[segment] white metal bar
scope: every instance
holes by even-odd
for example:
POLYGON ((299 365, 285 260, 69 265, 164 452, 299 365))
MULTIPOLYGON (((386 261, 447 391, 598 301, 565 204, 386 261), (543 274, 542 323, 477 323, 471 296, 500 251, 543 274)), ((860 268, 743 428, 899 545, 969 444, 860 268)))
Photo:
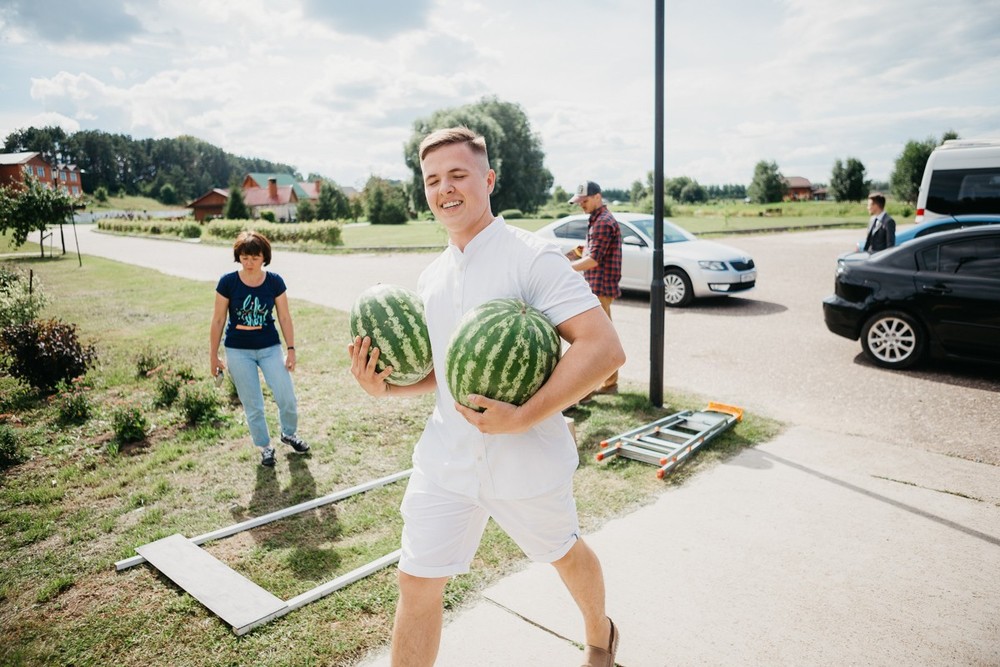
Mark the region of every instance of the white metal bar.
MULTIPOLYGON (((410 476, 412 469, 408 469, 391 475, 368 482, 287 508, 204 534, 190 539, 193 544, 199 545, 209 541, 225 537, 296 514, 329 504, 363 492, 395 482, 410 476)), ((121 571, 147 561, 142 555, 115 562, 115 571, 121 571)))
POLYGON ((321 598, 364 578, 375 572, 398 562, 401 556, 401 548, 365 565, 360 567, 302 594, 292 598, 286 602, 287 608, 277 614, 280 616, 321 598))

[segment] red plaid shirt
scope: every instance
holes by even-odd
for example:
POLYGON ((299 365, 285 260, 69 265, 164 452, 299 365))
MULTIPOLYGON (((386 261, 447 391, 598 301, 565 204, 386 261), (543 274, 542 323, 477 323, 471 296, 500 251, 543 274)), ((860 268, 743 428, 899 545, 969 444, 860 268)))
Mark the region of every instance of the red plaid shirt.
POLYGON ((618 298, 621 294, 619 284, 621 276, 621 259, 622 245, 620 228, 617 222, 606 206, 602 206, 590 214, 586 244, 586 254, 593 258, 599 265, 584 272, 584 276, 594 294, 598 296, 618 298))

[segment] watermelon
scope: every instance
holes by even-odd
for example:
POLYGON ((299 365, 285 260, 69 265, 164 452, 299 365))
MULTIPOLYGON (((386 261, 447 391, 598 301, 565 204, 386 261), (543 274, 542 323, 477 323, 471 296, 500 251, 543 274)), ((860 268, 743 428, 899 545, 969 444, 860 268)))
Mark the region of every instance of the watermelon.
POLYGON ((521 300, 512 298, 503 298, 489 301, 466 313, 461 320, 448 345, 446 356, 446 380, 452 395, 460 404, 476 409, 467 399, 468 394, 476 394, 521 406, 541 387, 551 374, 559 359, 561 350, 560 339, 554 327, 540 311, 521 300))
POLYGON ((350 327, 352 338, 370 336, 373 348, 377 347, 381 351, 376 367, 379 373, 389 366, 394 369, 385 381, 391 384, 402 386, 412 385, 426 377, 433 368, 431 346, 422 301, 416 293, 400 286, 380 284, 367 289, 358 296, 350 311, 350 327))

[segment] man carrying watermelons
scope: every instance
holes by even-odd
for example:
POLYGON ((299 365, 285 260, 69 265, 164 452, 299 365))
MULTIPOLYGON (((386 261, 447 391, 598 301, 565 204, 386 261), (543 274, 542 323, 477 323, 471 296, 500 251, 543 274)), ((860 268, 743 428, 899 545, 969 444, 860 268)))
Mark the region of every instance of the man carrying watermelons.
POLYGON ((493 216, 489 199, 498 178, 489 165, 485 140, 465 127, 434 131, 422 141, 419 151, 426 199, 434 215, 449 233, 449 247, 422 273, 417 290, 424 304, 433 357, 433 370, 423 380, 403 386, 386 383, 393 369, 376 370, 379 351, 371 347, 370 337, 356 338, 349 348, 353 374, 366 392, 379 398, 436 391, 436 406, 414 451, 413 470, 401 507, 404 523, 399 574, 400 595, 394 623, 391 656, 393 667, 434 665, 441 636, 443 592, 449 577, 467 572, 491 515, 533 561, 552 563, 582 613, 586 638, 585 667, 613 667, 619 630, 606 615, 604 581, 599 560, 581 538, 571 484, 578 461, 576 446, 561 413, 619 368, 625 358, 617 333, 582 276, 574 271, 556 247, 493 216), (472 394, 463 398, 476 409, 458 403, 445 382, 446 354, 451 336, 465 313, 487 302, 504 298, 518 299, 544 313, 569 346, 547 380, 522 406, 472 394))
MULTIPOLYGON (((569 203, 579 205, 583 211, 589 215, 586 245, 569 256, 573 269, 583 272, 584 276, 610 320, 612 302, 621 296, 620 286, 622 257, 622 240, 619 224, 604 203, 600 186, 591 180, 578 186, 569 203)), ((616 394, 618 390, 618 368, 591 393, 602 394, 616 394)), ((590 399, 589 394, 584 400, 590 399)))

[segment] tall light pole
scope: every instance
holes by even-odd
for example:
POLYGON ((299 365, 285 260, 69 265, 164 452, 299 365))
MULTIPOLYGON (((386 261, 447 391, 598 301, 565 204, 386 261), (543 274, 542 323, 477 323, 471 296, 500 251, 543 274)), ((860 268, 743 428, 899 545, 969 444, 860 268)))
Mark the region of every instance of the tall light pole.
POLYGON ((663 406, 664 323, 663 242, 663 165, 664 143, 664 4, 665 0, 656 0, 655 21, 655 121, 654 144, 654 176, 653 191, 654 207, 653 274, 650 296, 650 402, 657 407, 663 406))

